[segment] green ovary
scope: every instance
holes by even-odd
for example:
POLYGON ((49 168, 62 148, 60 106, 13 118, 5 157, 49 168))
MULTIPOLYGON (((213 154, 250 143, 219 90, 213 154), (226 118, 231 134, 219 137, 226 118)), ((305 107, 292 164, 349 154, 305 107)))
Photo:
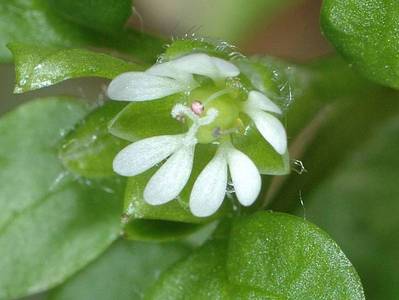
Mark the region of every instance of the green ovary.
MULTIPOLYGON (((208 101, 202 97, 200 98, 198 97, 192 98, 192 102, 195 101, 200 101, 204 106, 204 110, 203 115, 206 115, 207 111, 212 108, 216 109, 219 112, 216 118, 211 124, 200 127, 196 135, 198 142, 203 144, 210 143, 216 140, 231 130, 237 127, 239 115, 239 101, 229 93, 220 96, 212 100, 208 101)), ((209 96, 209 90, 208 93, 209 96)))

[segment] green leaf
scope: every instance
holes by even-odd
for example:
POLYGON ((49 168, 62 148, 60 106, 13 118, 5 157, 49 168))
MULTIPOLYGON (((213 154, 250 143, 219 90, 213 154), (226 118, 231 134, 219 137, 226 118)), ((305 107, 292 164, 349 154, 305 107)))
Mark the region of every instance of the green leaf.
POLYGON ((344 56, 347 61, 360 71, 363 75, 372 80, 381 84, 399 89, 399 33, 398 29, 399 17, 399 2, 396 0, 325 0, 322 7, 321 20, 323 30, 326 36, 332 43, 340 54, 344 56))
POLYGON ((108 132, 108 122, 120 111, 127 105, 123 102, 107 101, 105 104, 95 109, 87 116, 72 130, 68 134, 62 141, 59 153, 59 157, 66 168, 77 175, 89 178, 95 178, 115 175, 112 166, 113 159, 120 150, 127 146, 128 142, 120 139, 112 135, 108 132))
POLYGON ((74 48, 89 47, 101 48, 106 51, 113 52, 117 51, 125 54, 131 55, 145 62, 154 62, 159 54, 163 52, 162 48, 164 41, 141 32, 137 32, 129 28, 121 30, 118 34, 110 35, 101 34, 82 26, 59 17, 49 5, 47 0, 10 0, 0 2, 0 63, 11 62, 12 57, 6 46, 9 42, 18 42, 30 44, 44 45, 46 47, 61 47, 65 48, 70 47, 74 48))
POLYGON ((64 18, 78 24, 95 30, 100 32, 111 33, 117 32, 117 31, 122 29, 132 12, 132 0, 102 0, 98 1, 86 0, 48 0, 49 5, 64 18))
POLYGON ((173 118, 171 115, 172 108, 183 96, 178 94, 152 101, 138 102, 131 103, 124 109, 110 122, 109 127, 110 133, 118 137, 132 142, 149 137, 163 135, 170 135, 183 133, 187 131, 187 126, 173 118))
POLYGON ((187 254, 189 249, 181 244, 175 243, 159 244, 119 241, 112 246, 107 252, 92 264, 76 275, 60 287, 50 292, 49 300, 91 299, 104 300, 116 299, 121 300, 142 299, 144 294, 159 277, 159 273, 166 269, 182 257, 187 254))
POLYGON ((122 73, 130 71, 142 70, 142 66, 129 62, 104 54, 81 49, 64 49, 35 46, 23 44, 10 44, 9 47, 14 56, 16 72, 16 84, 14 92, 20 93, 45 87, 55 84, 68 79, 84 77, 99 77, 111 79, 122 73))
POLYGON ((242 217, 234 220, 228 238, 214 239, 164 273, 150 293, 149 299, 308 299, 365 299, 360 281, 353 267, 337 245, 327 234, 315 226, 299 218, 285 214, 268 212, 260 212, 251 216, 242 217))
MULTIPOLYGON (((399 188, 397 180, 399 165, 399 138, 398 133, 399 113, 388 119, 368 134, 368 140, 355 151, 352 156, 344 160, 340 166, 320 185, 307 192, 304 198, 306 217, 330 232, 333 237, 337 240, 356 267, 363 281, 366 293, 369 299, 396 299, 399 292, 397 271, 399 267, 399 220, 397 216, 399 209, 399 188)), ((300 209, 296 212, 302 215, 304 210, 300 209)), ((387 102, 386 110, 391 106, 387 102)))
POLYGON ((136 219, 129 222, 123 229, 123 237, 128 240, 155 241, 168 241, 177 240, 183 237, 193 233, 198 230, 202 228, 202 226, 198 224, 188 224, 180 222, 167 221, 151 220, 136 219))
POLYGON ((0 267, 0 299, 17 298, 48 289, 60 283, 97 257, 118 237, 120 229, 119 221, 120 209, 120 185, 115 180, 103 182, 90 181, 80 182, 63 169, 57 156, 57 145, 65 133, 86 114, 86 109, 79 103, 67 99, 51 98, 30 102, 0 118, 0 134, 2 142, 0 149, 0 180, 4 183, 0 187, 0 267))

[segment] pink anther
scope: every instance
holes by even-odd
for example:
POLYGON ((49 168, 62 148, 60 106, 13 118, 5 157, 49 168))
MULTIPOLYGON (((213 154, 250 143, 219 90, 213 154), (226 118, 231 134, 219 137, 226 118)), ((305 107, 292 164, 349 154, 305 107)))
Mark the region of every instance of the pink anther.
POLYGON ((201 115, 204 111, 204 105, 199 101, 193 101, 191 104, 191 110, 197 115, 201 115))

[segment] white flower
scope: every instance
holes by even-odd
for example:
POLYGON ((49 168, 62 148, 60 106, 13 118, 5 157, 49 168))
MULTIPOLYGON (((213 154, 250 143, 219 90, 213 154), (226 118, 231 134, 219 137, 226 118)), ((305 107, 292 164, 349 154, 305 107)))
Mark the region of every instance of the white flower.
POLYGON ((228 167, 233 183, 235 192, 238 200, 242 205, 247 206, 251 205, 256 199, 261 189, 261 178, 258 170, 254 163, 243 153, 234 148, 229 142, 221 144, 216 154, 200 174, 194 184, 191 194, 189 203, 191 212, 196 216, 201 217, 209 216, 216 212, 222 203, 225 196, 228 176, 227 171, 228 167))
POLYGON ((176 117, 184 115, 192 120, 193 124, 186 134, 157 136, 144 139, 131 144, 120 151, 113 160, 113 168, 115 172, 123 176, 134 176, 144 172, 167 158, 168 159, 151 178, 147 184, 144 191, 144 200, 150 204, 155 205, 163 204, 176 198, 184 188, 190 176, 192 169, 195 146, 197 143, 195 136, 200 127, 211 123, 217 117, 217 111, 214 109, 210 109, 205 117, 200 118, 188 108, 178 103, 172 111, 172 116, 176 117))
POLYGON ((197 143, 215 143, 219 145, 215 155, 197 178, 192 189, 189 202, 190 211, 196 216, 201 217, 210 216, 218 210, 225 197, 229 172, 238 202, 245 206, 251 205, 257 198, 261 189, 261 176, 256 166, 246 154, 234 148, 228 135, 237 131, 237 119, 242 112, 250 117, 265 140, 282 156, 287 150, 287 137, 283 124, 272 114, 282 114, 280 108, 259 91, 251 90, 245 103, 236 98, 230 89, 223 84, 226 78, 239 75, 239 70, 231 63, 219 58, 198 53, 188 55, 171 61, 155 65, 144 72, 129 72, 120 75, 113 80, 108 88, 108 96, 115 100, 138 101, 154 100, 176 93, 187 92, 185 100, 190 107, 180 104, 174 106, 171 113, 172 117, 179 121, 190 119, 190 127, 186 134, 157 136, 144 139, 131 144, 118 153, 113 162, 114 171, 123 176, 134 176, 140 174, 167 159, 150 179, 144 190, 143 197, 146 202, 153 205, 163 204, 177 198, 189 180, 193 167, 194 151, 197 143), (199 83, 194 79, 194 74, 210 77, 216 85, 210 89, 199 87, 199 83), (204 99, 190 98, 189 92, 197 88, 204 99))
POLYGON ((199 86, 192 74, 207 76, 217 82, 228 77, 233 77, 239 75, 240 71, 235 65, 222 59, 216 57, 212 57, 202 53, 197 53, 184 56, 171 61, 155 65, 144 72, 128 72, 120 75, 113 79, 109 86, 107 91, 109 98, 114 100, 131 101, 144 101, 157 99, 177 93, 190 91, 199 86))
POLYGON ((251 91, 248 96, 248 98, 243 107, 244 112, 253 120, 257 128, 262 135, 271 145, 278 153, 282 155, 286 152, 287 148, 287 141, 286 132, 283 126, 279 120, 271 114, 267 112, 270 112, 280 114, 282 113, 280 108, 262 93, 258 91, 251 91))

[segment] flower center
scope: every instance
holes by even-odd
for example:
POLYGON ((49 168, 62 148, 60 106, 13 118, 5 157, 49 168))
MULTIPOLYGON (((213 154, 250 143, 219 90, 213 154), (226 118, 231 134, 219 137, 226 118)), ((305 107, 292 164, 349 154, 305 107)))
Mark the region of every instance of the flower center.
POLYGON ((209 110, 217 110, 218 113, 215 119, 209 124, 201 126, 198 130, 196 136, 198 143, 202 143, 204 144, 213 142, 223 135, 230 133, 236 129, 239 122, 239 102, 236 98, 232 97, 231 93, 227 90, 216 91, 207 89, 198 89, 192 92, 189 98, 194 99, 190 104, 192 112, 197 115, 206 115, 209 110))

